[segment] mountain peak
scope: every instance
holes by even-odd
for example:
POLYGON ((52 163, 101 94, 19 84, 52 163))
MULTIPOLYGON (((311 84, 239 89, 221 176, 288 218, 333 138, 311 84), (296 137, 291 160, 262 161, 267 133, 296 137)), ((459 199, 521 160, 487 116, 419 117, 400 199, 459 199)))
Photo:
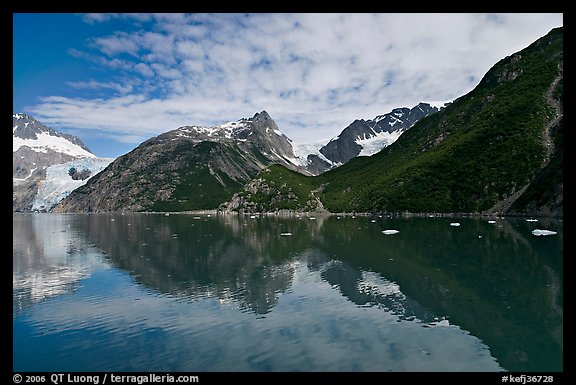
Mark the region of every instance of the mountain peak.
POLYGON ((270 115, 268 114, 266 110, 262 110, 261 112, 257 113, 255 113, 251 120, 256 121, 254 120, 261 119, 271 119, 270 115))
POLYGON ((46 126, 36 119, 29 115, 21 113, 13 113, 13 151, 16 152, 22 145, 41 152, 49 149, 76 157, 95 157, 91 152, 78 137, 68 134, 61 133, 53 129, 46 126))
POLYGON ((25 119, 30 119, 30 116, 24 113, 13 113, 13 119, 18 119, 16 120, 25 119))
POLYGON ((275 122, 268 113, 264 110, 258 113, 257 113, 250 119, 249 120, 253 122, 256 126, 269 127, 274 130, 278 129, 276 124, 275 122))

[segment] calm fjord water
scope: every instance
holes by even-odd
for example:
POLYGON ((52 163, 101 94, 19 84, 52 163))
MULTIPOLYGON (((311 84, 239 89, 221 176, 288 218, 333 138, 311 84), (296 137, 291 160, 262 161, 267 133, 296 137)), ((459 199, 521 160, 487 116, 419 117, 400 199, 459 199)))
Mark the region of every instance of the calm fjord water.
POLYGON ((14 214, 13 223, 13 371, 502 371, 563 371, 563 222, 543 219, 533 223, 522 219, 486 219, 343 217, 292 218, 221 215, 102 214, 96 215, 14 214), (537 228, 557 231, 554 236, 533 236, 531 231, 537 228), (384 235, 386 229, 400 230, 397 234, 384 235))

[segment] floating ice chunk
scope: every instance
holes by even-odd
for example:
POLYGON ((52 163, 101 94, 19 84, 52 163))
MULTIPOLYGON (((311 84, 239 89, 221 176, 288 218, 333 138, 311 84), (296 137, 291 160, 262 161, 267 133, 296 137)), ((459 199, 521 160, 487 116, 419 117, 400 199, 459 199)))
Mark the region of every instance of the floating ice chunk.
POLYGON ((386 235, 390 235, 399 233, 399 231, 397 230, 390 229, 388 230, 383 230, 382 233, 386 235))
POLYGON ((460 226, 460 223, 456 222, 452 222, 451 224, 450 222, 450 226, 456 226, 454 227, 459 226, 460 226))
POLYGON ((556 235, 557 233, 558 232, 547 230, 536 229, 532 231, 532 234, 538 236, 552 235, 556 235))
POLYGON ((537 219, 524 219, 528 222, 536 222, 539 220, 537 219))
POLYGON ((437 322, 433 323, 433 326, 438 326, 443 327, 450 326, 450 324, 448 320, 447 319, 443 319, 437 322))
POLYGON ((284 236, 290 236, 293 234, 290 232, 283 232, 279 235, 284 236))

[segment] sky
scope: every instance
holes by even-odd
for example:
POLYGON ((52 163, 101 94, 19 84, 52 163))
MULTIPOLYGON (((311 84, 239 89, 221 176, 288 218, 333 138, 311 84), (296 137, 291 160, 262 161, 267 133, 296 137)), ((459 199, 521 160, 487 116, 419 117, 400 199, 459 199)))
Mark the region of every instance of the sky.
POLYGON ((29 114, 47 126, 79 137, 96 156, 117 157, 128 152, 147 139, 185 125, 211 126, 250 117, 264 110, 275 120, 280 130, 296 143, 328 142, 356 119, 371 119, 399 107, 412 107, 421 102, 441 103, 453 100, 471 91, 497 61, 524 48, 556 27, 563 25, 563 13, 515 13, 511 14, 459 13, 309 13, 123 14, 13 13, 13 112, 29 114))

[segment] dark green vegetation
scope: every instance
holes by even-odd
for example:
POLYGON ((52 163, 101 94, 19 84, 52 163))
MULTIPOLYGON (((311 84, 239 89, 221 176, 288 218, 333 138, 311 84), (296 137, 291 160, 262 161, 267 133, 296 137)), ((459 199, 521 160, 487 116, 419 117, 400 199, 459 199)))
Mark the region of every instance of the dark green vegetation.
MULTIPOLYGON (((400 211, 423 212, 461 212, 476 213, 490 211, 506 213, 511 204, 526 190, 514 207, 514 213, 562 215, 563 197, 562 122, 563 84, 562 80, 563 54, 563 28, 557 28, 525 49, 501 60, 484 77, 476 88, 437 113, 422 119, 395 142, 374 156, 356 158, 342 166, 314 178, 299 177, 296 184, 320 190, 316 195, 330 212, 389 212, 400 211)), ((259 175, 266 181, 276 181, 279 168, 259 175)))
MULTIPOLYGON (((210 158, 217 152, 221 155, 225 155, 234 163, 242 164, 241 154, 235 146, 212 142, 201 142, 196 145, 194 152, 189 151, 189 147, 185 142, 179 145, 185 166, 176 170, 171 174, 174 182, 174 189, 171 195, 164 200, 154 200, 152 204, 144 208, 145 211, 182 211, 198 209, 212 209, 224 200, 231 198, 232 194, 240 189, 243 184, 232 179, 224 172, 210 166, 210 158)), ((178 156, 178 153, 170 152, 169 156, 178 156)))
POLYGON ((314 211, 318 209, 318 202, 314 194, 315 180, 279 165, 273 165, 265 169, 240 192, 235 195, 233 200, 222 205, 220 209, 231 211, 237 211, 241 210, 249 212, 274 212, 280 210, 309 211, 314 211))

